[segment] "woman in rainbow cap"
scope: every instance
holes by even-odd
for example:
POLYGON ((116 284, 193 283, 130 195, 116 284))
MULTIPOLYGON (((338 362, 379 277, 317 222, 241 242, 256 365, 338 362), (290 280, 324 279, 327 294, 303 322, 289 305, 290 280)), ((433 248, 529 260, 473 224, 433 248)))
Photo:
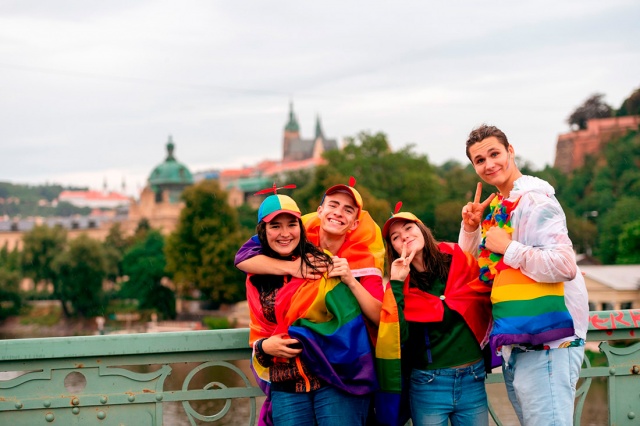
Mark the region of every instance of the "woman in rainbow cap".
MULTIPOLYGON (((364 425, 371 392, 377 388, 373 355, 361 310, 356 299, 346 285, 337 278, 304 279, 284 275, 248 274, 246 284, 248 302, 250 310, 250 342, 254 349, 252 367, 260 385, 267 396, 259 420, 260 424, 291 425, 364 425)), ((286 260, 300 258, 307 269, 322 274, 332 265, 331 257, 309 242, 302 222, 300 209, 292 198, 278 194, 274 183, 274 188, 256 193, 274 192, 262 202, 258 212, 257 236, 265 256, 286 260)), ((293 184, 283 188, 296 188, 293 184)))
POLYGON ((490 287, 478 280, 478 266, 473 256, 464 252, 457 244, 437 242, 429 229, 412 213, 399 211, 403 203, 397 203, 394 214, 385 223, 382 232, 386 245, 387 258, 390 269, 390 284, 396 299, 403 342, 402 355, 403 370, 410 376, 408 383, 411 418, 414 425, 436 425, 446 424, 475 426, 488 424, 488 405, 484 381, 486 376, 483 348, 487 342, 491 324, 490 287))

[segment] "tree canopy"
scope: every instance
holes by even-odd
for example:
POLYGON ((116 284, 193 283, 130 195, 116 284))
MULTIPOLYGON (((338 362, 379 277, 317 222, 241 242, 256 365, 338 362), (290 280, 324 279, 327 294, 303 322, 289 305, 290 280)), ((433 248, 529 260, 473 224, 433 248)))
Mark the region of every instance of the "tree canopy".
POLYGON ((597 93, 590 96, 583 104, 576 108, 568 118, 567 123, 573 127, 577 127, 579 129, 587 129, 587 120, 595 118, 602 118, 611 117, 614 111, 612 107, 604 102, 604 94, 597 93))
POLYGON ((217 181, 205 180, 185 189, 182 195, 185 206, 182 210, 176 230, 169 236, 166 247, 167 271, 173 274, 181 295, 189 295, 192 290, 198 290, 215 305, 235 302, 245 298, 244 281, 246 276, 234 266, 235 253, 250 235, 241 231, 236 210, 229 206, 226 192, 221 190, 217 181))
POLYGON ((61 299, 70 303, 73 309, 72 314, 76 316, 89 317, 103 313, 105 302, 102 285, 107 273, 107 260, 104 248, 99 241, 82 234, 68 243, 68 247, 55 258, 53 266, 56 272, 56 285, 61 299))
POLYGON ((616 112, 615 116, 621 116, 640 115, 640 88, 634 91, 627 99, 625 99, 620 107, 616 112))
POLYGON ((144 238, 136 243, 124 253, 122 260, 122 269, 127 279, 119 293, 120 297, 138 299, 139 309, 147 309, 156 311, 163 318, 176 318, 175 293, 161 283, 165 276, 166 260, 164 252, 164 238, 159 231, 151 229, 146 234, 144 238))

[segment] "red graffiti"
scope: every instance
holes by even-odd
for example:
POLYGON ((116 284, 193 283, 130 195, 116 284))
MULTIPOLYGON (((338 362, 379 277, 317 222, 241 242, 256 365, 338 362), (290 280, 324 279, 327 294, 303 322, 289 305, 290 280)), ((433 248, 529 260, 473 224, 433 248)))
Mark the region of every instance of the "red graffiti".
POLYGON ((610 311, 607 316, 599 316, 600 313, 593 313, 590 318, 590 321, 593 327, 600 330, 624 328, 638 328, 640 325, 640 310, 630 310, 626 311, 610 311))
POLYGON ((626 326, 629 326, 632 325, 628 322, 623 320, 624 316, 624 312, 621 312, 619 311, 614 314, 612 314, 612 316, 615 315, 615 322, 619 324, 622 324, 626 326))
POLYGON ((608 318, 606 319, 602 319, 596 314, 595 314, 591 316, 590 321, 593 327, 601 330, 610 328, 607 323, 608 323, 608 318))

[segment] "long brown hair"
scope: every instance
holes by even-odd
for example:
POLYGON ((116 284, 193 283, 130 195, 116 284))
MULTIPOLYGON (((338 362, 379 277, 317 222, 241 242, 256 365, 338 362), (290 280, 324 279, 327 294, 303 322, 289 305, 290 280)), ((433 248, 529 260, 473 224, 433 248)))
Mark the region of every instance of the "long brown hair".
MULTIPOLYGON (((429 228, 421 222, 413 222, 409 220, 402 220, 403 223, 410 222, 414 223, 422 233, 424 240, 424 247, 422 251, 423 261, 425 268, 425 272, 418 272, 412 264, 410 267, 410 287, 416 287, 425 292, 438 278, 446 283, 451 263, 452 256, 439 250, 437 242, 429 228)), ((385 238, 386 248, 387 264, 389 269, 394 260, 400 258, 400 253, 396 252, 390 240, 390 234, 385 238)))
MULTIPOLYGON (((290 256, 286 260, 293 258, 301 258, 301 272, 304 270, 303 265, 307 266, 306 270, 310 270, 316 273, 322 267, 326 268, 332 265, 332 258, 308 240, 305 228, 300 218, 297 219, 300 229, 300 241, 290 256), (315 265, 318 261, 321 265, 315 265)), ((266 235, 266 223, 262 221, 257 224, 256 230, 261 246, 263 254, 269 257, 280 259, 285 259, 277 253, 269 246, 266 235)))

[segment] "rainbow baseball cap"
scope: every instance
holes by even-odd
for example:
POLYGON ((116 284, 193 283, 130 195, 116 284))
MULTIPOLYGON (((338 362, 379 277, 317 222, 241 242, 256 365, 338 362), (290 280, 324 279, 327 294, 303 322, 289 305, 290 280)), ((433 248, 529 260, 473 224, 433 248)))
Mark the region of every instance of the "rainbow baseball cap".
POLYGON ((287 213, 299 218, 301 217, 301 212, 296 203, 291 197, 284 195, 277 194, 267 197, 261 204, 258 211, 258 222, 263 221, 267 223, 271 221, 276 215, 283 213, 287 213))
POLYGON ((322 205, 326 196, 331 195, 337 193, 344 193, 350 196, 355 202, 358 208, 358 217, 359 217, 363 207, 363 202, 362 197, 358 191, 354 188, 356 181, 354 177, 350 177, 349 185, 339 184, 331 187, 327 189, 322 199, 320 204, 322 205))
POLYGON ((385 240, 388 236, 390 226, 394 223, 400 220, 407 221, 415 223, 423 223, 418 217, 413 214, 409 212, 399 212, 403 202, 398 202, 396 205, 395 211, 389 219, 385 223, 382 230, 382 235, 385 240))

